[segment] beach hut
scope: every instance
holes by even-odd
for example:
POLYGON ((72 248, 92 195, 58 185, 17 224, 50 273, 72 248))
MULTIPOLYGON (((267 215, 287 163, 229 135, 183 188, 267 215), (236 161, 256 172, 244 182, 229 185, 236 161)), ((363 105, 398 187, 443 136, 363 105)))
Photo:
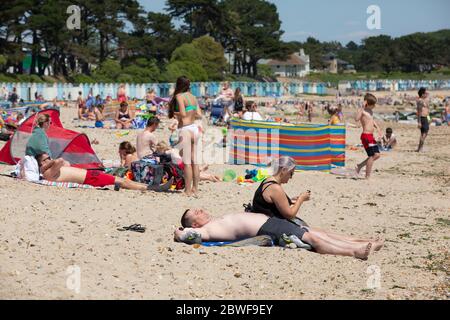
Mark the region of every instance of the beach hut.
POLYGON ((17 164, 25 155, 25 148, 35 126, 35 120, 38 115, 43 114, 48 114, 51 119, 51 125, 46 133, 49 139, 49 145, 53 158, 62 158, 70 163, 72 166, 87 169, 93 169, 102 167, 102 164, 92 148, 88 137, 84 134, 65 129, 61 123, 58 110, 52 109, 48 109, 35 114, 27 119, 17 130, 11 139, 7 143, 0 152, 0 162, 12 165, 17 164))

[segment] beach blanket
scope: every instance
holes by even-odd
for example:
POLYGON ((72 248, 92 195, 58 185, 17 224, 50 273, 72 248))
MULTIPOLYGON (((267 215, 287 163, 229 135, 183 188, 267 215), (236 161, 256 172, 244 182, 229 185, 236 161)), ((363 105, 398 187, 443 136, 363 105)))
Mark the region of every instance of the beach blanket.
POLYGON ((272 239, 268 236, 259 236, 257 237, 251 238, 243 240, 231 242, 203 242, 201 245, 205 247, 244 247, 251 246, 270 247, 274 246, 272 239))
POLYGON ((104 188, 96 188, 92 186, 88 185, 81 184, 68 182, 56 182, 44 180, 40 180, 40 181, 34 183, 46 186, 50 186, 57 187, 73 189, 75 188, 84 189, 106 189, 104 188))
MULTIPOLYGON (((44 180, 38 180, 40 181, 31 182, 33 181, 27 181, 39 185, 57 187, 73 189, 77 188, 80 189, 91 189, 104 190, 108 190, 110 189, 105 187, 103 188, 98 188, 88 185, 66 182, 55 182, 44 180)), ((15 172, 9 172, 5 173, 2 173, 1 176, 3 176, 11 178, 18 180, 26 181, 28 180, 22 179, 20 179, 17 177, 15 172)))

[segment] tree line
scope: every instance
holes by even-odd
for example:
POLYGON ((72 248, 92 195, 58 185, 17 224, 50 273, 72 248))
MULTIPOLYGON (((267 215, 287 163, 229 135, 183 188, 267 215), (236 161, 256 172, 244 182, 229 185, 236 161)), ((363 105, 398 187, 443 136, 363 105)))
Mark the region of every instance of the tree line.
POLYGON ((327 67, 327 62, 322 58, 327 54, 332 53, 340 59, 354 65, 358 71, 367 72, 382 72, 386 73, 401 72, 430 72, 437 69, 450 66, 450 30, 441 30, 436 32, 424 33, 416 33, 396 38, 385 35, 376 36, 363 39, 361 44, 359 45, 352 41, 345 45, 345 46, 338 42, 322 42, 311 37, 304 42, 291 42, 297 48, 304 48, 307 53, 311 55, 311 69, 322 69, 327 67))
POLYGON ((354 64, 359 71, 417 71, 430 70, 439 65, 449 65, 449 30, 426 34, 415 34, 395 39, 388 36, 372 37, 364 40, 361 45, 351 42, 344 46, 338 42, 321 42, 311 37, 304 42, 282 42, 283 31, 276 5, 264 0, 167 0, 165 13, 148 12, 135 0, 10 0, 0 2, 0 82, 7 71, 13 69, 18 80, 40 81, 48 71, 54 79, 76 82, 173 82, 181 73, 196 81, 214 81, 253 78, 272 75, 269 67, 258 65, 259 59, 284 59, 302 47, 311 57, 312 68, 322 69, 325 65, 322 57, 329 52, 334 52, 340 58, 354 64), (67 8, 73 4, 80 8, 81 28, 72 30, 67 29, 67 8))

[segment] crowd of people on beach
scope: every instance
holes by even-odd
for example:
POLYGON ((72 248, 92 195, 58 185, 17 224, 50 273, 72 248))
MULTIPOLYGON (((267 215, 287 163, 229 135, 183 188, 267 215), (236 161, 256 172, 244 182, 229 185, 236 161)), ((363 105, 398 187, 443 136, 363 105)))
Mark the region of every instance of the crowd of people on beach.
MULTIPOLYGON (((127 140, 119 144, 118 153, 122 174, 106 173, 103 169, 87 170, 74 167, 63 158, 53 158, 46 132, 51 125, 51 117, 45 113, 36 115, 36 124, 26 146, 25 155, 20 164, 21 175, 31 182, 42 178, 49 181, 78 183, 97 187, 114 186, 114 190, 126 189, 142 191, 166 192, 172 190, 183 190, 186 197, 199 196, 199 181, 221 182, 222 178, 207 172, 208 166, 201 167, 198 150, 204 129, 199 123, 205 117, 197 99, 190 91, 190 80, 181 76, 176 83, 175 90, 167 106, 171 133, 169 141, 160 141, 155 134, 161 123, 156 109, 150 110, 145 129, 138 133, 135 145, 127 140)), ((288 156, 272 161, 273 175, 263 181, 256 191, 253 201, 245 213, 228 214, 214 220, 208 212, 201 209, 190 209, 185 211, 181 220, 182 228, 175 230, 175 240, 187 243, 200 243, 204 241, 231 241, 259 236, 268 236, 277 244, 289 242, 299 248, 308 249, 317 253, 349 256, 366 260, 370 254, 383 248, 383 239, 361 239, 336 234, 311 227, 301 219, 300 209, 303 203, 310 200, 311 192, 307 191, 292 199, 285 193, 282 186, 291 180, 296 170, 296 161, 288 156)), ((365 166, 365 178, 370 180, 375 162, 380 159, 380 151, 390 150, 396 147, 397 139, 391 128, 387 128, 384 134, 372 115, 378 100, 373 94, 367 93, 354 119, 362 125, 361 142, 367 154, 367 159, 358 165, 355 170, 357 176, 365 166)), ((258 111, 256 102, 245 98, 239 90, 233 91, 226 82, 218 98, 224 106, 224 115, 250 121, 267 121, 258 111)), ((95 120, 97 129, 103 127, 104 116, 103 111, 108 101, 98 96, 84 101, 81 91, 77 101, 79 119, 95 120)), ((422 87, 418 93, 417 105, 418 127, 421 133, 417 152, 422 152, 430 129, 429 122, 430 109, 427 90, 422 87)), ((134 116, 128 104, 123 86, 118 94, 119 107, 114 117, 117 129, 129 129, 134 116)), ((342 104, 333 105, 329 103, 321 108, 329 113, 329 125, 337 125, 345 122, 342 104)), ((315 103, 303 102, 295 104, 299 114, 306 115, 311 122, 315 103)), ((155 92, 150 90, 145 97, 148 102, 155 101, 155 92)), ((446 118, 450 120, 450 107, 448 101, 445 108, 446 118)), ((15 120, 19 123, 24 120, 23 115, 15 120)))

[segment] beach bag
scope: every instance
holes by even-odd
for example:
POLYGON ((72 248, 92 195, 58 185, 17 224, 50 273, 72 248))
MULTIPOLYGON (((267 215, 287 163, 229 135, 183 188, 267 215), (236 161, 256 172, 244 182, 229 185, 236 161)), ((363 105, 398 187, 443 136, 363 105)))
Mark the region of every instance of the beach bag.
POLYGON ((157 185, 161 184, 164 174, 164 166, 159 164, 154 164, 152 160, 142 159, 144 160, 136 161, 131 164, 132 173, 134 177, 134 181, 149 185, 157 185))
POLYGON ((184 175, 184 173, 181 167, 172 163, 165 163, 164 166, 164 180, 169 180, 172 178, 174 179, 173 182, 172 186, 175 186, 175 190, 184 190, 185 186, 184 175))

